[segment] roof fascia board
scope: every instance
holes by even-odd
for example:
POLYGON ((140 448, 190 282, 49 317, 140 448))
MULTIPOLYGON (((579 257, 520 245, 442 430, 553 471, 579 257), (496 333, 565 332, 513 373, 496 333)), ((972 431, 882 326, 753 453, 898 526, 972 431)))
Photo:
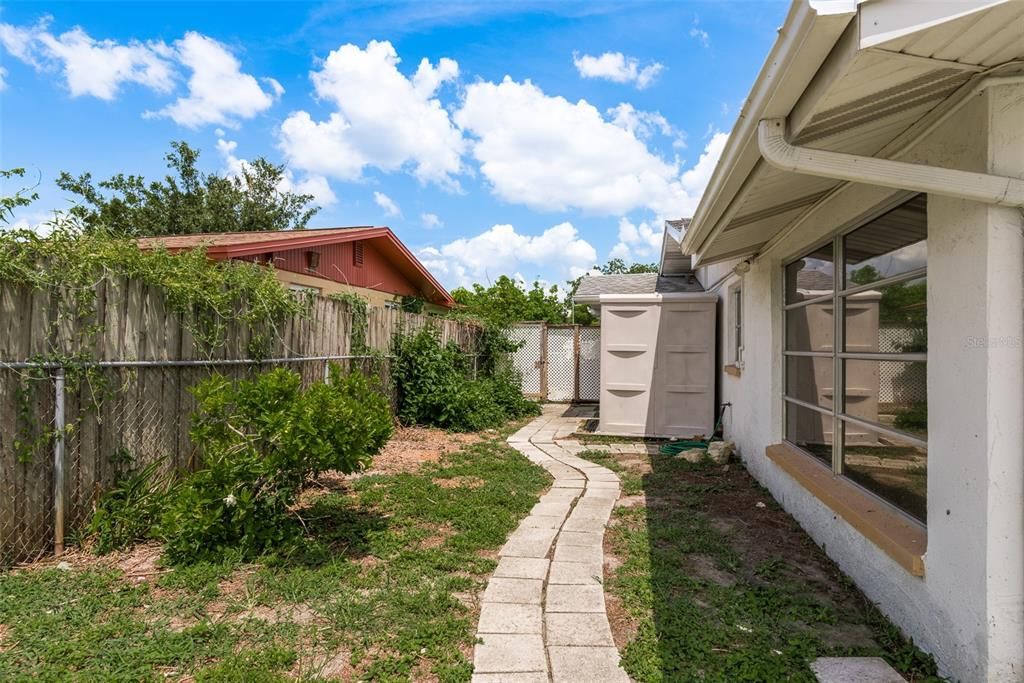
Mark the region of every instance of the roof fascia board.
POLYGON ((1015 0, 918 0, 914 2, 908 2, 897 0, 873 0, 863 5, 859 46, 863 49, 880 45, 926 29, 1010 2, 1015 0))
POLYGON ((704 292, 677 292, 679 293, 647 294, 603 294, 599 296, 599 304, 634 303, 690 302, 715 302, 719 299, 716 294, 704 292))
POLYGON ((263 241, 247 244, 211 245, 207 247, 207 254, 213 256, 245 256, 274 251, 285 251, 329 244, 342 243, 366 239, 372 239, 385 236, 391 232, 385 227, 364 230, 353 230, 350 234, 338 233, 327 235, 312 235, 298 239, 293 237, 287 237, 277 240, 263 241))
POLYGON ((395 246, 415 269, 418 273, 422 275, 428 284, 433 287, 445 303, 453 306, 455 302, 451 295, 443 285, 441 285, 419 260, 393 233, 389 228, 384 228, 387 237, 391 244, 395 246))
POLYGON ((794 0, 778 39, 769 54, 741 112, 682 243, 682 252, 695 255, 694 265, 699 263, 702 247, 760 158, 757 142, 757 123, 771 112, 787 116, 857 12, 857 3, 853 0, 842 0, 837 3, 818 4, 807 0, 794 0))

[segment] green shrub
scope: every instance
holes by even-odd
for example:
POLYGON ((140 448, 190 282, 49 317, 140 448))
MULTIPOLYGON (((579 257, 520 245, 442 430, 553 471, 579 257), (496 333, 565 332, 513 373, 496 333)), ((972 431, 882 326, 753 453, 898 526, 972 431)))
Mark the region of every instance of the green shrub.
POLYGON ((434 426, 457 431, 477 431, 498 426, 509 420, 538 413, 538 406, 522 397, 520 378, 511 366, 505 347, 498 346, 494 336, 482 337, 489 346, 479 355, 475 376, 471 355, 464 353, 455 344, 442 345, 436 328, 427 327, 412 335, 394 337, 391 376, 395 386, 399 418, 402 423, 434 426))
POLYGON ((249 380, 233 382, 217 375, 193 388, 198 404, 189 435, 201 451, 204 468, 185 479, 161 519, 161 533, 167 542, 166 555, 173 562, 215 559, 231 548, 248 558, 275 549, 293 539, 296 528, 291 510, 304 484, 322 471, 333 470, 349 473, 365 468, 391 435, 392 423, 388 402, 360 372, 344 376, 336 366, 331 369, 331 384, 317 384, 302 390, 299 374, 279 368, 249 380))
POLYGON ((83 532, 85 539, 90 542, 94 551, 101 554, 125 548, 135 543, 151 537, 153 528, 157 523, 166 506, 169 496, 173 495, 176 485, 171 474, 161 474, 162 459, 137 470, 131 470, 117 480, 116 485, 101 496, 92 515, 83 532))
POLYGON ((912 432, 920 432, 922 433, 927 431, 927 402, 916 402, 905 410, 898 411, 895 415, 893 423, 896 428, 912 432))

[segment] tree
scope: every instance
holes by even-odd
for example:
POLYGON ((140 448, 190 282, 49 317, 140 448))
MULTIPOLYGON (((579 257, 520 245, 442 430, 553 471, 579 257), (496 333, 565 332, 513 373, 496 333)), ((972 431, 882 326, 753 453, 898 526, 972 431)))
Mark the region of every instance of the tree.
POLYGON ((564 323, 566 319, 566 302, 559 295, 559 288, 555 286, 545 289, 541 283, 535 281, 528 291, 506 275, 502 275, 489 288, 479 284, 473 284, 472 289, 458 288, 452 292, 453 299, 462 306, 465 313, 502 326, 519 321, 545 321, 551 323, 564 323))
POLYGON ((164 157, 171 172, 161 181, 146 182, 143 176, 120 173, 95 185, 89 172, 76 177, 65 171, 60 174, 56 185, 82 200, 69 211, 89 231, 106 230, 118 235, 133 237, 216 232, 239 232, 304 228, 319 209, 309 206, 314 196, 280 190, 286 167, 274 164, 261 157, 245 165, 240 178, 203 173, 197 166, 200 153, 183 141, 171 142, 172 151, 164 157))
MULTIPOLYGON (((583 278, 591 275, 584 275, 571 280, 567 281, 568 293, 566 300, 566 305, 571 311, 571 318, 575 323, 583 325, 596 325, 599 321, 597 317, 592 314, 588 306, 581 304, 573 304, 572 300, 583 278)), ((622 258, 613 258, 603 265, 593 267, 603 275, 651 273, 656 273, 659 269, 657 264, 633 263, 627 265, 622 258)))
MULTIPOLYGON (((28 206, 38 199, 38 193, 34 192, 32 188, 22 188, 17 191, 11 196, 0 196, 0 223, 9 223, 16 209, 20 207, 28 206)), ((23 178, 26 172, 24 168, 15 168, 8 170, 0 169, 0 180, 9 180, 13 178, 23 178)))
POLYGON ((619 258, 612 258, 605 265, 595 267, 604 275, 615 274, 626 274, 655 273, 659 271, 658 264, 654 263, 632 263, 627 265, 623 259, 619 258))

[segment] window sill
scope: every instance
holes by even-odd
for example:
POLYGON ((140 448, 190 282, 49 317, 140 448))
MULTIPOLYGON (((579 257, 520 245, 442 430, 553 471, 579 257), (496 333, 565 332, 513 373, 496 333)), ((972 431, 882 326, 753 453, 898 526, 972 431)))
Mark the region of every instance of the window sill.
POLYGON ((734 377, 741 377, 741 368, 734 364, 728 364, 722 367, 725 373, 734 377))
POLYGON ((923 556, 927 546, 927 533, 925 529, 907 519, 852 483, 835 475, 808 455, 785 443, 766 447, 766 456, 865 537, 876 545, 913 576, 923 577, 925 573, 923 556))

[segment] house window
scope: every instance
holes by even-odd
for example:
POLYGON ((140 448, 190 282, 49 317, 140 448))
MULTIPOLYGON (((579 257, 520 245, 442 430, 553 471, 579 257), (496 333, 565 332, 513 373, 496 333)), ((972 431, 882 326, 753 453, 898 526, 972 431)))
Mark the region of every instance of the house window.
POLYGON ((316 271, 320 263, 320 253, 316 251, 305 251, 306 263, 306 269, 309 271, 316 271))
POLYGON ((785 438, 827 465, 837 474, 846 477, 921 522, 926 522, 927 426, 927 308, 926 285, 927 235, 926 195, 921 195, 790 263, 785 267, 784 360, 785 438))
POLYGON ((353 244, 353 264, 356 266, 362 266, 364 262, 364 246, 362 241, 355 241, 353 244))
POLYGON ((742 306, 742 285, 736 285, 729 291, 730 363, 741 369, 743 364, 743 329, 742 306))

